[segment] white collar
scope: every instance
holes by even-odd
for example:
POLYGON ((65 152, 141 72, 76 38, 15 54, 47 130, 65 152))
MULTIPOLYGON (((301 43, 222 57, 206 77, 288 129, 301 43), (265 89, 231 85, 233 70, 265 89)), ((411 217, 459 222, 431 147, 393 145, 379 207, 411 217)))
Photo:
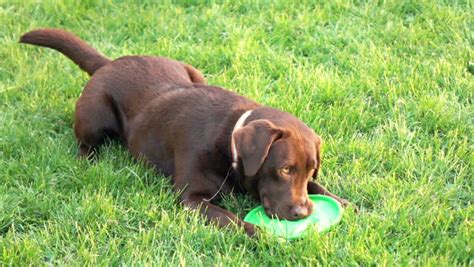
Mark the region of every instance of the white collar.
POLYGON ((234 133, 241 128, 245 122, 245 120, 249 117, 253 110, 249 110, 244 113, 241 116, 236 123, 233 129, 231 136, 231 148, 232 162, 232 166, 235 170, 237 168, 238 158, 238 152, 235 144, 234 137, 234 133))

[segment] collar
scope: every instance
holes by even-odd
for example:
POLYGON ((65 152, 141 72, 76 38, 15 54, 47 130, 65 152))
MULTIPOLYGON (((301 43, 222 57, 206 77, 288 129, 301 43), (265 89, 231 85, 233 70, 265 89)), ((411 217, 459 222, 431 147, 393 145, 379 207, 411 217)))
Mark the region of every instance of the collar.
POLYGON ((249 110, 244 113, 241 116, 236 123, 233 129, 231 136, 231 147, 232 163, 232 167, 233 169, 237 169, 238 157, 238 152, 235 144, 234 137, 234 133, 241 128, 244 124, 246 119, 249 117, 253 110, 249 110))

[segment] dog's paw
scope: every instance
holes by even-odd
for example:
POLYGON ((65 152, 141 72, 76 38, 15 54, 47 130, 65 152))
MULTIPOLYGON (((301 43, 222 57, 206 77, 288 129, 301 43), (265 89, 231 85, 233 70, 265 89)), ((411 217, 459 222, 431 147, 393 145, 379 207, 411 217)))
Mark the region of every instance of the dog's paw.
POLYGON ((245 232, 246 232, 249 237, 255 237, 256 235, 256 229, 255 225, 245 222, 244 225, 245 232))
POLYGON ((358 213, 359 211, 359 210, 358 206, 351 202, 345 199, 340 199, 338 200, 342 207, 346 209, 351 208, 356 212, 354 213, 358 213))
POLYGON ((348 201, 349 200, 338 198, 340 199, 337 199, 339 203, 340 203, 343 208, 346 208, 352 203, 348 201))
POLYGON ((77 160, 86 160, 92 163, 94 163, 98 158, 97 154, 97 150, 81 144, 79 147, 76 157, 77 160))

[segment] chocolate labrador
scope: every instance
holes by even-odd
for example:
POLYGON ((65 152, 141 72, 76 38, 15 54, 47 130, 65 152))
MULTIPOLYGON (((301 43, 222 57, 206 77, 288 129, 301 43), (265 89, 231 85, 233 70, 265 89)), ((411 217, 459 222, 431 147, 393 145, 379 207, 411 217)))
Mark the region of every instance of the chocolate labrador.
POLYGON ((298 220, 312 213, 312 203, 308 198, 308 194, 321 194, 331 196, 345 206, 349 202, 336 196, 314 181, 321 166, 321 138, 311 129, 293 115, 270 107, 266 107, 235 93, 219 87, 207 85, 204 76, 193 67, 184 63, 161 57, 143 56, 126 56, 113 60, 108 59, 73 34, 57 29, 40 29, 25 33, 19 42, 52 48, 64 54, 91 76, 76 104, 74 131, 79 144, 79 155, 88 157, 106 138, 118 138, 126 145, 135 158, 144 159, 164 175, 172 177, 175 190, 179 192, 184 205, 198 210, 210 220, 224 226, 234 223, 244 227, 248 235, 254 235, 254 226, 242 221, 230 212, 214 204, 221 195, 236 192, 248 193, 262 203, 268 215, 290 220, 298 220))

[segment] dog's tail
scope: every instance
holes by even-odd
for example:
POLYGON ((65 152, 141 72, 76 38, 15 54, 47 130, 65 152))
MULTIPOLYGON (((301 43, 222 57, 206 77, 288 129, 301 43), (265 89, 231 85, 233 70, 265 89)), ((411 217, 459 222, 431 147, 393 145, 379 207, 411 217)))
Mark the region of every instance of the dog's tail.
POLYGON ((110 60, 105 57, 93 48, 76 36, 68 32, 57 29, 40 29, 31 31, 21 36, 20 43, 24 43, 47 47, 57 50, 69 58, 83 70, 92 76, 98 69, 110 62, 110 60))

